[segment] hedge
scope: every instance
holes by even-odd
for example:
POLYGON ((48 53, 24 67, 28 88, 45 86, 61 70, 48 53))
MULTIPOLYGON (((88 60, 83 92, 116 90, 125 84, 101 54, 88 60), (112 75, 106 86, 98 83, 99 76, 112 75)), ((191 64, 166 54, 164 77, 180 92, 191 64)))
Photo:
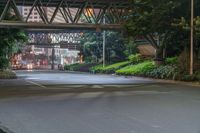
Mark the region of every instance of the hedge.
POLYGON ((133 75, 140 76, 144 76, 149 72, 153 70, 156 66, 155 66, 153 61, 144 61, 144 62, 137 64, 128 66, 120 69, 116 71, 117 74, 122 75, 133 75))
POLYGON ((0 73, 0 79, 13 79, 17 78, 16 74, 14 72, 7 70, 3 70, 5 71, 1 70, 0 73))
POLYGON ((130 64, 130 62, 129 61, 126 61, 117 63, 109 65, 108 65, 104 67, 103 66, 102 64, 100 65, 95 66, 90 69, 91 72, 98 73, 107 73, 108 74, 115 73, 115 71, 121 68, 130 64))

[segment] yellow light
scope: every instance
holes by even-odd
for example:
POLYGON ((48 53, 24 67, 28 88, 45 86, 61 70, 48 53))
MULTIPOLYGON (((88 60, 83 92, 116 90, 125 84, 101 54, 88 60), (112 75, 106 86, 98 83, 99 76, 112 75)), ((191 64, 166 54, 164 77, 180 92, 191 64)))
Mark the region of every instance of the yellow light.
POLYGON ((93 9, 91 8, 87 8, 86 11, 86 15, 90 17, 94 14, 93 9))

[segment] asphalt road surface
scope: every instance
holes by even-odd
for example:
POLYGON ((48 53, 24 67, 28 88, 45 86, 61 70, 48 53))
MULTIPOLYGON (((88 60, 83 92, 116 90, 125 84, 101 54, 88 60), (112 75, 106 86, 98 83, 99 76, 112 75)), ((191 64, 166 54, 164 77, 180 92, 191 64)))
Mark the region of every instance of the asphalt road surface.
POLYGON ((0 80, 0 128, 9 133, 200 133, 200 87, 191 86, 180 84, 173 84, 157 82, 145 79, 133 77, 127 77, 111 75, 97 75, 82 73, 80 73, 46 72, 48 71, 29 72, 21 71, 17 73, 20 78, 16 80, 0 80))

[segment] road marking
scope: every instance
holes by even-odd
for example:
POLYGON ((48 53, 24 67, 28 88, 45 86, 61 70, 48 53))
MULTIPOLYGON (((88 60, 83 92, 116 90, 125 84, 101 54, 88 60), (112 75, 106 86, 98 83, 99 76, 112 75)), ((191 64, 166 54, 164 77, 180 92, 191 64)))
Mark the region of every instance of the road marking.
POLYGON ((43 88, 47 88, 47 87, 37 83, 30 81, 25 81, 27 82, 35 85, 43 88))
POLYGON ((156 125, 152 125, 153 128, 161 128, 161 126, 156 125))
POLYGON ((25 79, 36 80, 41 79, 39 78, 29 77, 25 79))

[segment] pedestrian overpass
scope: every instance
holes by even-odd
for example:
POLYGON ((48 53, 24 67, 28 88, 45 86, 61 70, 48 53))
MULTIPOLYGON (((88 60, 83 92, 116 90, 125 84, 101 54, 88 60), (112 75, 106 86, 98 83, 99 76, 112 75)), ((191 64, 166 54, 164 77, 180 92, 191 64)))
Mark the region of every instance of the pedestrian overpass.
POLYGON ((54 66, 54 60, 55 50, 54 48, 57 44, 60 47, 71 49, 79 49, 79 39, 83 33, 89 30, 93 30, 97 32, 100 32, 104 30, 121 30, 126 17, 131 8, 132 8, 129 0, 0 0, 0 28, 18 28, 23 29, 27 31, 28 37, 28 45, 35 45, 38 47, 52 48, 52 66, 54 66), (39 17, 39 19, 35 21, 32 19, 35 17, 39 17), (8 18, 9 14, 15 18, 8 18))
POLYGON ((123 24, 125 17, 130 9, 131 4, 129 0, 0 0, 0 8, 4 10, 2 12, 0 15, 0 27, 28 28, 41 29, 41 28, 46 29, 98 29, 96 30, 105 29, 122 29, 121 24, 123 24), (33 22, 29 21, 30 17, 35 11, 40 15, 41 21, 39 22, 33 22), (17 17, 13 20, 8 19, 6 15, 10 11, 17 17), (29 7, 25 17, 22 14, 21 7, 29 7), (55 22, 55 20, 58 15, 65 20, 62 22, 55 22), (47 10, 50 8, 52 10, 47 10))

